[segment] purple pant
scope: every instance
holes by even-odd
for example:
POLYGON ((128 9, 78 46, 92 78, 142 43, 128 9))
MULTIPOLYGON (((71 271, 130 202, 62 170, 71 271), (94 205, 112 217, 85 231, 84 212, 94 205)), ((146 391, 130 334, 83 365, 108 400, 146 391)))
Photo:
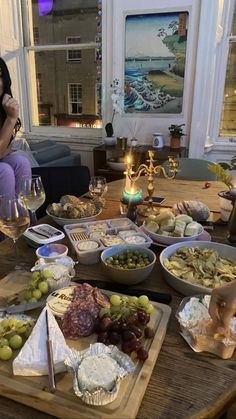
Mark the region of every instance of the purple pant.
POLYGON ((13 195, 20 192, 20 185, 22 176, 31 175, 31 166, 29 161, 26 156, 22 155, 19 151, 13 152, 8 155, 0 160, 0 195, 6 194, 8 193, 13 195))

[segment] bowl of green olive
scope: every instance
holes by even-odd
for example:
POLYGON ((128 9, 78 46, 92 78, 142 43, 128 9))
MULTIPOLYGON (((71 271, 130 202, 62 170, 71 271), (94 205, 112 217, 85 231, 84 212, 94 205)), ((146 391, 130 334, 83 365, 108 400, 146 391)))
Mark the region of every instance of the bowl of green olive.
POLYGON ((113 246, 106 249, 102 252, 101 257, 101 261, 105 271, 110 279, 116 282, 129 285, 141 283, 143 281, 149 276, 153 269, 156 261, 156 257, 155 253, 151 250, 147 248, 136 245, 122 245, 118 246, 113 246))

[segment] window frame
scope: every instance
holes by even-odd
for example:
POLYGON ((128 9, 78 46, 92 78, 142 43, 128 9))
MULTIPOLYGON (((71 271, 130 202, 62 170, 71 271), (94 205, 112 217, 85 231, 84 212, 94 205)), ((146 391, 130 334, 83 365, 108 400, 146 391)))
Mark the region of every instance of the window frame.
MULTIPOLYGON (((80 51, 80 57, 78 58, 69 58, 69 56, 70 52, 74 50, 74 48, 71 48, 67 50, 67 62, 70 63, 81 63, 82 61, 82 57, 81 50, 77 48, 75 49, 79 51, 80 51)), ((80 40, 82 38, 79 36, 67 36, 66 39, 66 44, 71 45, 80 44, 80 41, 75 43, 70 43, 69 44, 68 39, 72 39, 75 38, 80 40)))
MULTIPOLYGON (((34 115, 37 113, 37 105, 33 99, 37 96, 36 90, 32 86, 31 78, 35 72, 35 64, 30 56, 33 52, 50 51, 68 51, 68 45, 70 50, 75 49, 85 50, 92 49, 96 52, 100 45, 99 43, 92 41, 93 42, 75 44, 37 45, 33 45, 33 30, 32 13, 31 0, 21 0, 22 26, 23 43, 22 45, 25 73, 25 77, 27 97, 25 104, 24 125, 29 133, 38 137, 39 136, 55 135, 58 139, 66 137, 70 139, 75 138, 78 142, 78 139, 91 139, 91 141, 96 141, 101 140, 102 132, 102 128, 72 128, 60 126, 38 126, 33 124, 34 115)), ((104 0, 104 9, 107 4, 107 0, 104 0)), ((102 32, 103 30, 103 23, 102 25, 102 32)), ((104 78, 104 73, 102 77, 104 78)))
POLYGON ((72 110, 72 103, 76 103, 76 104, 81 106, 81 109, 83 109, 82 102, 82 84, 80 83, 68 83, 68 114, 71 115, 82 115, 82 112, 77 113, 73 113, 72 110), (71 90, 71 86, 75 86, 80 87, 81 93, 81 97, 76 101, 72 101, 71 94, 70 96, 71 90), (71 112, 70 110, 71 108, 71 112))

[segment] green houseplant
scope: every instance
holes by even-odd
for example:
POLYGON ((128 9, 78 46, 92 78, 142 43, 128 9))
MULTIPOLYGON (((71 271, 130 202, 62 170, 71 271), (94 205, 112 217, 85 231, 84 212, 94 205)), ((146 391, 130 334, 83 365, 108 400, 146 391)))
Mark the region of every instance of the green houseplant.
POLYGON ((234 186, 233 182, 234 178, 231 174, 228 173, 228 171, 236 170, 236 156, 234 156, 229 163, 221 162, 223 163, 218 163, 214 165, 209 164, 208 167, 209 170, 216 175, 216 177, 226 185, 227 189, 226 191, 222 191, 218 193, 220 199, 221 219, 224 221, 228 221, 232 210, 232 203, 231 190, 234 186))
POLYGON ((168 127, 170 134, 170 147, 173 149, 179 149, 180 147, 180 145, 181 137, 186 134, 183 133, 183 128, 181 127, 185 126, 185 124, 175 125, 177 124, 172 124, 168 127))

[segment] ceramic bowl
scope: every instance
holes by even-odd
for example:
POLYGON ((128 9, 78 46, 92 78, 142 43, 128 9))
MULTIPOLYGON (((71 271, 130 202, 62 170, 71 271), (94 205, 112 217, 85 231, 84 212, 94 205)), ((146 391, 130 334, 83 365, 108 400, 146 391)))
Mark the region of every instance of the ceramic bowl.
POLYGON ((108 159, 107 161, 107 165, 113 170, 118 171, 122 171, 122 172, 126 170, 126 166, 125 162, 121 162, 113 161, 108 159))
MULTIPOLYGON (((98 212, 98 213, 92 216, 83 218, 79 218, 71 219, 58 217, 53 215, 49 213, 48 208, 46 210, 47 215, 57 224, 61 226, 73 224, 84 223, 96 220, 96 217, 101 214, 102 210, 102 207, 98 212)), ((56 205, 61 205, 59 204, 58 204, 56 205)))
POLYGON ((52 262, 59 258, 67 256, 68 251, 68 247, 66 245, 57 243, 50 243, 52 244, 47 244, 39 247, 36 251, 36 254, 38 258, 42 258, 47 262, 52 262))
POLYGON ((104 269, 110 279, 116 282, 129 285, 137 284, 142 282, 149 276, 153 269, 156 261, 156 257, 155 253, 151 250, 147 248, 136 245, 121 245, 119 246, 113 246, 104 250, 101 255, 101 261, 104 269), (139 252, 147 254, 150 260, 150 264, 144 267, 137 268, 133 269, 120 269, 106 263, 106 260, 110 257, 118 254, 121 255, 127 250, 132 251, 138 250, 139 252))
POLYGON ((142 228, 144 232, 150 236, 154 242, 163 243, 161 244, 170 245, 175 244, 181 242, 186 242, 195 240, 202 234, 204 230, 203 227, 201 229, 199 233, 195 235, 186 237, 178 237, 166 236, 156 233, 149 231, 145 226, 145 224, 143 224, 142 228))
POLYGON ((115 146, 117 143, 117 138, 114 136, 110 137, 105 137, 104 140, 105 145, 110 146, 115 146))
POLYGON ((233 261, 236 261, 236 248, 231 246, 220 243, 204 241, 190 241, 185 243, 179 243, 169 246, 162 251, 160 255, 160 261, 164 275, 165 279, 169 285, 177 291, 186 296, 190 296, 196 294, 211 293, 212 288, 208 288, 203 286, 193 284, 175 275, 166 268, 163 263, 165 259, 169 259, 172 254, 178 249, 182 247, 196 247, 212 249, 216 249, 221 257, 225 257, 233 261))

